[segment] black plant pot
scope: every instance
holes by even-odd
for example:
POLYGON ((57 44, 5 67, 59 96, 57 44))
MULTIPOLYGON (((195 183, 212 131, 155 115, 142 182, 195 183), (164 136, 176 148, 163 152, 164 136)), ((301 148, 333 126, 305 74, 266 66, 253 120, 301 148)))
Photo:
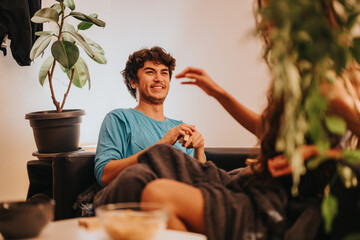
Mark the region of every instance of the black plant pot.
POLYGON ((85 114, 85 110, 76 109, 64 110, 60 114, 55 111, 45 111, 35 112, 29 113, 25 115, 25 119, 28 119, 32 128, 37 148, 39 153, 54 153, 67 152, 74 151, 79 149, 80 127, 81 120, 81 116, 85 114))

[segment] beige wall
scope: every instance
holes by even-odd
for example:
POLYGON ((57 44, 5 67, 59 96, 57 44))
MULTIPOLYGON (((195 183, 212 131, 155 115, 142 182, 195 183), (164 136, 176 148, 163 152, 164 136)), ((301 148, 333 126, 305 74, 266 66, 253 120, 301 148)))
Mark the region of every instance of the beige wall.
MULTIPOLYGON (((266 68, 261 59, 261 42, 251 35, 254 25, 252 14, 252 2, 248 0, 153 0, 106 0, 102 1, 88 0, 76 0, 77 10, 87 13, 97 12, 107 24, 104 29, 95 29, 88 31, 88 36, 102 45, 108 59, 108 65, 100 65, 93 63, 87 58, 92 79, 92 90, 72 88, 65 108, 84 108, 87 113, 83 118, 81 137, 81 144, 92 144, 96 142, 101 122, 106 112, 119 107, 134 107, 136 103, 130 96, 123 85, 120 73, 129 54, 142 47, 161 46, 173 54, 177 61, 175 74, 189 65, 204 68, 221 85, 247 106, 257 112, 261 112, 266 103, 267 75, 266 68)), ((6 57, 0 56, 0 115, 0 200, 12 200, 25 199, 28 185, 26 162, 34 158, 31 154, 36 150, 30 126, 23 116, 29 112, 49 109, 53 109, 47 84, 42 88, 37 80, 38 72, 43 59, 39 58, 29 67, 19 67, 9 53, 6 57)), ((207 146, 232 147, 250 147, 256 145, 256 139, 232 119, 217 102, 195 87, 180 85, 178 80, 173 79, 171 91, 166 103, 165 110, 167 116, 195 124, 204 137, 207 146)), ((57 77, 57 85, 64 90, 66 79, 61 73, 57 77)), ((47 0, 43 0, 43 5, 48 6, 54 2, 47 0)))

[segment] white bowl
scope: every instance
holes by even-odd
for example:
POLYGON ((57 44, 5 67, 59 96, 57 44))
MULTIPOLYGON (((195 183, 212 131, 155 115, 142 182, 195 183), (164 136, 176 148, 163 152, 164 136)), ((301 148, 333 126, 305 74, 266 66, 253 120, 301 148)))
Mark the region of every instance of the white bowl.
POLYGON ((106 231, 113 240, 152 240, 161 229, 165 229, 167 224, 167 212, 163 206, 163 205, 152 203, 118 203, 112 204, 103 205, 97 208, 96 209, 96 214, 106 231))

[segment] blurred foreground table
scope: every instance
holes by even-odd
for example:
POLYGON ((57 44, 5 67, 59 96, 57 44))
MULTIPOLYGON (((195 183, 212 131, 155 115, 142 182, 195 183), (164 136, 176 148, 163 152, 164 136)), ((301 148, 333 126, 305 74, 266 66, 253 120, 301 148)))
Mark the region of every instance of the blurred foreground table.
MULTIPOLYGON (((35 238, 30 238, 26 240, 62 240, 66 239, 77 240, 111 240, 111 239, 102 228, 100 228, 89 230, 79 226, 79 217, 74 219, 56 221, 50 222, 42 231, 39 236, 35 238)), ((204 235, 193 233, 183 232, 171 230, 162 230, 155 239, 156 240, 206 240, 206 237, 204 235)), ((0 234, 0 239, 3 239, 0 234)))

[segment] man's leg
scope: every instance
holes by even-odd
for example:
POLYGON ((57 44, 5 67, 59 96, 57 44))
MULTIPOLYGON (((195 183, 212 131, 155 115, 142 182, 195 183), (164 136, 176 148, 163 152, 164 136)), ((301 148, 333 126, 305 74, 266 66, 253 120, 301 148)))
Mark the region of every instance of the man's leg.
POLYGON ((204 211, 204 199, 201 190, 197 188, 187 184, 173 180, 167 179, 157 179, 148 184, 142 192, 141 201, 144 202, 155 202, 164 204, 167 208, 169 212, 168 228, 178 230, 189 231, 201 233, 205 234, 204 211))
POLYGON ((103 204, 125 202, 139 202, 141 199, 141 195, 142 191, 146 184, 153 180, 157 178, 154 172, 147 166, 143 164, 138 164, 129 167, 121 172, 110 184, 96 194, 94 200, 94 207, 96 207, 103 204))

